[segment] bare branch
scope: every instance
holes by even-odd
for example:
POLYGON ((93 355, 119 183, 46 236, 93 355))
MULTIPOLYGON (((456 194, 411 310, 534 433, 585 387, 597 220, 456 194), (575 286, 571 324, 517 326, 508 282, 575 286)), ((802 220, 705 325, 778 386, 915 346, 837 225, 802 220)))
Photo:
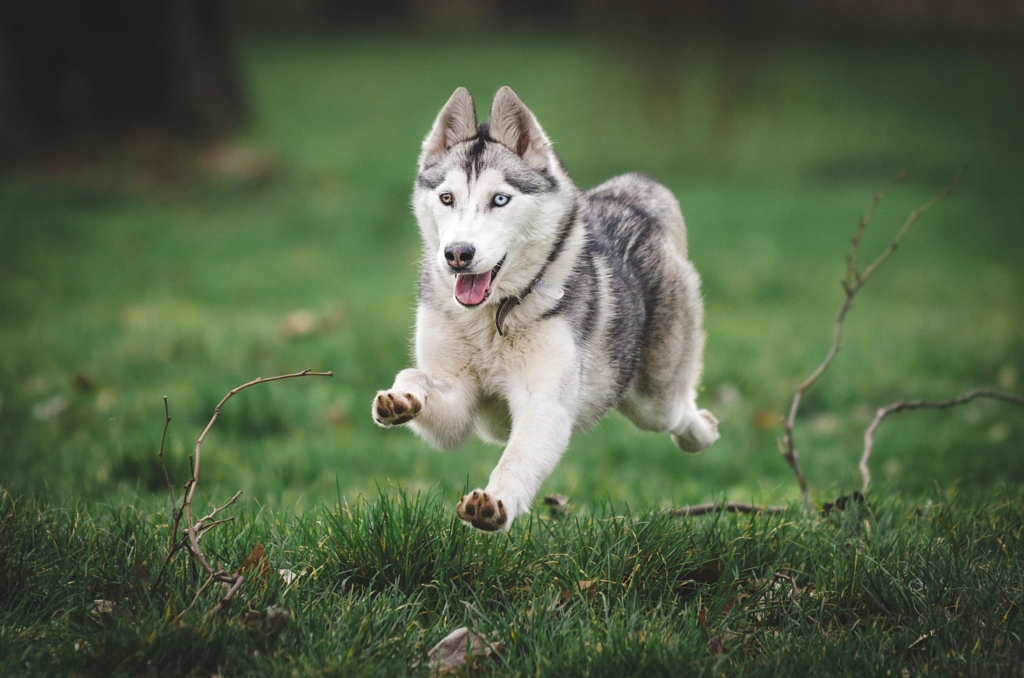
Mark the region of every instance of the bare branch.
MULTIPOLYGON (((192 466, 192 476, 186 484, 187 489, 183 505, 186 521, 185 532, 189 539, 190 552, 208 574, 216 577, 217 573, 205 558, 199 546, 198 535, 192 516, 191 505, 198 479, 201 459, 201 446, 207 435, 218 418, 223 406, 229 399, 242 390, 261 383, 306 376, 333 376, 333 372, 317 372, 307 369, 297 373, 283 375, 267 378, 259 378, 241 385, 228 392, 216 406, 212 417, 196 442, 192 466)), ((231 504, 238 495, 228 502, 223 508, 231 504)))
POLYGON ((702 515, 715 512, 756 513, 781 513, 789 510, 789 506, 757 506, 736 502, 726 502, 722 503, 712 503, 681 507, 673 510, 671 515, 680 516, 702 515))
POLYGON ((833 342, 823 361, 797 388, 787 417, 784 422, 784 437, 776 442, 780 452, 794 471, 807 509, 811 508, 812 501, 799 460, 793 437, 794 424, 803 396, 830 366, 840 349, 845 318, 852 305, 853 299, 870 277, 896 249, 913 224, 926 212, 951 194, 963 174, 962 167, 943 191, 911 213, 887 248, 861 273, 858 263, 859 248, 863 234, 879 203, 889 192, 905 179, 906 173, 902 174, 884 190, 874 195, 871 205, 860 222, 851 243, 851 247, 847 257, 847 269, 842 285, 845 295, 836 316, 833 342))
POLYGON ((219 600, 216 606, 209 611, 206 616, 207 619, 213 617, 219 612, 227 608, 233 598, 246 579, 240 574, 236 574, 224 597, 219 600))
POLYGON ((866 493, 871 479, 868 463, 873 449, 873 434, 886 416, 902 411, 928 408, 933 409, 944 409, 961 405, 978 398, 995 399, 1019 405, 1024 405, 1024 399, 1014 395, 982 390, 974 390, 958 398, 945 401, 896 401, 887 406, 878 408, 872 421, 864 433, 864 448, 859 466, 863 482, 862 493, 866 493))
POLYGON ((190 476, 183 488, 183 502, 180 508, 176 504, 173 486, 164 459, 164 446, 170 418, 166 395, 164 399, 166 417, 159 455, 171 498, 172 508, 172 524, 168 553, 154 581, 154 588, 160 580, 173 556, 181 549, 187 548, 194 562, 198 562, 208 575, 206 581, 196 592, 190 604, 176 616, 175 622, 179 621, 211 583, 217 582, 223 585, 226 592, 215 607, 206 614, 207 619, 226 609, 246 579, 239 570, 228 574, 222 564, 216 571, 206 559, 200 547, 201 537, 218 525, 231 521, 233 517, 214 521, 215 516, 236 502, 242 491, 237 492, 224 504, 211 510, 208 514, 197 521, 192 520, 192 500, 197 486, 201 455, 201 445, 217 419, 224 404, 238 392, 260 383, 305 376, 333 376, 333 372, 317 372, 307 369, 302 372, 266 378, 258 378, 235 388, 228 392, 216 406, 212 417, 196 442, 194 456, 190 458, 190 476), (185 521, 184 536, 176 542, 180 520, 184 515, 185 521))

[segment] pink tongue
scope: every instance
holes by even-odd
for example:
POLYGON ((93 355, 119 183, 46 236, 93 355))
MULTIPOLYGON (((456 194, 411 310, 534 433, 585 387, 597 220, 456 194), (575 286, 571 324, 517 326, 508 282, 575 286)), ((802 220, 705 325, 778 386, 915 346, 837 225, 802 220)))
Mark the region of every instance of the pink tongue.
POLYGON ((472 275, 468 274, 457 275, 455 285, 455 297, 461 303, 468 306, 476 305, 482 302, 485 298, 491 279, 491 271, 485 273, 472 275))

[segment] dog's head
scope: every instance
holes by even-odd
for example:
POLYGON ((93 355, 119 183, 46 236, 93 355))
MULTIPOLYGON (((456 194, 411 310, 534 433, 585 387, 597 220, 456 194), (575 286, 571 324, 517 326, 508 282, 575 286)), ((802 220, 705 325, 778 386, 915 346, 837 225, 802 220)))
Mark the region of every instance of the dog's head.
POLYGON ((413 202, 426 250, 427 262, 452 289, 455 300, 464 307, 473 307, 523 292, 537 276, 551 248, 560 222, 575 189, 532 113, 509 87, 502 87, 494 97, 488 123, 478 124, 473 101, 466 88, 457 89, 439 114, 423 144, 413 202))

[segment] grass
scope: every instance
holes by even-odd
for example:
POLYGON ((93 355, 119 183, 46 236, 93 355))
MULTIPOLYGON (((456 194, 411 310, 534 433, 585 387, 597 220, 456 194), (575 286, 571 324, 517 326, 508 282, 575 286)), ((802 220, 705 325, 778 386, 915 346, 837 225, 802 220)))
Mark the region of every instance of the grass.
POLYGON ((496 673, 557 675, 698 674, 820 674, 838 665, 849 674, 1012 674, 1021 670, 1020 576, 1024 414, 1008 405, 982 401, 948 412, 912 412, 888 419, 875 437, 873 504, 824 517, 722 517, 670 521, 659 509, 715 499, 785 503, 799 497, 791 473, 774 448, 795 385, 825 356, 848 242, 873 193, 906 168, 912 178, 882 204, 862 246, 866 257, 881 249, 907 214, 939 190, 962 162, 970 169, 952 197, 928 213, 859 296, 836 364, 805 400, 795 434, 809 482, 820 502, 856 488, 861 436, 874 407, 902 397, 946 399, 980 386, 1020 393, 1024 364, 1024 262, 1020 50, 1015 44, 899 41, 764 44, 738 55, 701 43, 671 55, 670 69, 648 76, 649 55, 580 38, 529 35, 447 41, 427 37, 252 36, 240 43, 254 117, 242 140, 274 154, 277 170, 263 182, 202 175, 169 185, 116 173, 66 177, 8 173, 0 186, 0 545, 0 674, 145 672, 149 661, 164 674, 304 673, 400 675, 456 625, 497 632, 507 651, 496 673), (666 437, 637 432, 616 414, 575 440, 543 491, 571 495, 575 510, 561 522, 536 514, 491 540, 452 523, 458 494, 484 482, 501 449, 474 442, 453 453, 433 453, 406 431, 380 431, 367 416, 372 395, 408 364, 419 243, 407 203, 418 146, 437 110, 456 85, 468 85, 481 112, 501 84, 511 84, 536 113, 581 187, 620 172, 642 170, 674 189, 688 219, 692 257, 703 277, 709 335, 702 402, 721 419, 723 438, 702 456, 681 455, 666 437), (155 591, 147 581, 166 547, 166 489, 156 458, 166 393, 172 414, 167 461, 179 484, 186 477, 192 443, 227 390, 253 378, 308 368, 334 370, 335 378, 260 385, 232 399, 206 442, 198 503, 219 503, 242 488, 237 520, 207 537, 217 558, 236 565, 261 541, 272 566, 305 573, 292 587, 272 578, 245 588, 246 606, 285 605, 294 620, 276 640, 246 628, 235 613, 204 625, 205 597, 187 613, 185 627, 169 623, 195 590, 184 560, 155 591), (574 585, 598 578, 595 598, 577 601, 574 585), (89 615, 95 598, 118 602, 114 615, 89 615), (708 640, 724 637, 726 655, 711 654, 708 640))
POLYGON ((302 675, 406 675, 439 639, 459 626, 468 626, 505 644, 501 660, 482 667, 503 675, 822 675, 1013 675, 1020 670, 1024 561, 1024 517, 1019 494, 997 504, 965 504, 959 499, 920 507, 896 500, 869 507, 859 504, 825 518, 723 515, 681 521, 662 513, 619 514, 600 508, 556 521, 537 513, 497 537, 466 531, 439 497, 389 497, 308 511, 301 516, 251 513, 210 533, 206 551, 239 564, 260 540, 272 569, 264 579, 253 570, 235 610, 283 606, 292 620, 280 634, 247 625, 235 614, 211 624, 201 619, 217 598, 209 592, 189 609, 195 582, 182 558, 158 587, 152 581, 166 548, 158 514, 128 506, 98 512, 3 496, 0 594, 6 605, 0 647, 8 674, 140 675, 159 667, 160 675, 302 675), (95 598, 112 602, 110 612, 89 611, 95 598), (281 567, 300 575, 289 585, 275 574, 281 567), (168 621, 187 607, 184 625, 168 621))

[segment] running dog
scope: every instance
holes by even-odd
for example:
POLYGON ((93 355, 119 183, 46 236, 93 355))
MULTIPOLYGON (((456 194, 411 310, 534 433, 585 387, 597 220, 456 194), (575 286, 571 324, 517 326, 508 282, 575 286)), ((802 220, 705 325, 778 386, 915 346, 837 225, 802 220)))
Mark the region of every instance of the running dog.
POLYGON ((687 256, 686 230, 677 200, 665 187, 638 173, 616 177, 584 193, 575 186, 531 111, 505 86, 493 98, 489 123, 478 124, 473 100, 466 88, 457 89, 442 109, 422 146, 412 202, 424 245, 415 332, 416 367, 399 372, 391 388, 377 393, 371 408, 375 422, 384 427, 407 425, 432 446, 448 450, 462 444, 474 430, 485 440, 506 445, 486 487, 463 496, 455 511, 460 519, 483 531, 508 530, 515 517, 524 513, 565 450, 572 434, 594 424, 614 406, 641 429, 670 433, 677 446, 690 453, 705 449, 719 437, 716 418, 695 403, 705 341, 699 276, 687 256))

